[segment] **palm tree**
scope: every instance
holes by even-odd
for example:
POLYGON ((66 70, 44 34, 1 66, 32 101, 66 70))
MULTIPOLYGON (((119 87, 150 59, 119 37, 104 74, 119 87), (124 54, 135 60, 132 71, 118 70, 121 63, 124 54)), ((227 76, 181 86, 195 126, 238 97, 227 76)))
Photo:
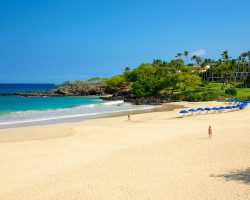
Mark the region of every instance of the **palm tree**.
POLYGON ((186 63, 188 66, 188 59, 189 51, 184 51, 183 54, 186 58, 186 63))
POLYGON ((194 55, 191 57, 192 58, 190 59, 195 61, 197 66, 199 66, 202 61, 202 59, 198 56, 194 55))
POLYGON ((231 77, 233 77, 234 83, 230 83, 235 86, 234 87, 236 86, 236 73, 239 66, 238 67, 238 63, 236 59, 232 59, 229 63, 228 70, 230 73, 231 77))
POLYGON ((229 58, 230 58, 227 50, 225 51, 223 51, 223 53, 221 55, 224 60, 229 60, 229 58))
POLYGON ((192 61, 195 61, 197 57, 196 55, 193 55, 191 58, 192 61))
POLYGON ((177 53, 176 57, 180 58, 182 55, 182 53, 177 53))

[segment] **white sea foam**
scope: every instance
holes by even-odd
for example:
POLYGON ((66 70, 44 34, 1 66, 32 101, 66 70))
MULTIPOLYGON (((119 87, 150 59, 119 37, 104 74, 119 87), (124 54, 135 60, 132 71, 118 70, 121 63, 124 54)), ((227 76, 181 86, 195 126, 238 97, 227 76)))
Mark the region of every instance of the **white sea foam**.
POLYGON ((119 105, 124 103, 124 101, 123 100, 119 100, 117 101, 113 101, 102 103, 105 105, 119 105))
POLYGON ((57 109, 50 109, 43 111, 35 110, 16 112, 9 113, 0 115, 0 126, 25 123, 36 122, 54 120, 64 119, 68 119, 78 117, 89 118, 95 116, 106 114, 116 113, 121 112, 125 112, 137 110, 141 110, 154 108, 155 106, 140 105, 136 106, 129 103, 125 103, 122 101, 111 101, 107 102, 95 104, 83 105, 71 108, 57 109))

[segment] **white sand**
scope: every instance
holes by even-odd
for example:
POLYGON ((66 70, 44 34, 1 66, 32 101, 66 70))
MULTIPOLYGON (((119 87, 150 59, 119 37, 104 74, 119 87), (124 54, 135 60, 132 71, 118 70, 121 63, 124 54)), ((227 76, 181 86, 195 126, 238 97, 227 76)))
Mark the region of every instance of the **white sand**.
MULTIPOLYGON (((208 200, 250 199, 250 106, 242 111, 205 115, 197 115, 185 118, 177 118, 179 110, 168 112, 147 113, 131 116, 132 121, 126 121, 126 117, 104 118, 77 123, 8 129, 0 129, 0 200, 52 200, 133 199, 137 200, 144 199, 162 200, 171 199, 195 199, 208 200), (212 139, 208 139, 207 129, 210 124, 214 133, 212 139)), ((208 103, 175 103, 184 104, 189 107, 212 106, 220 105, 223 103, 212 102, 208 103)))

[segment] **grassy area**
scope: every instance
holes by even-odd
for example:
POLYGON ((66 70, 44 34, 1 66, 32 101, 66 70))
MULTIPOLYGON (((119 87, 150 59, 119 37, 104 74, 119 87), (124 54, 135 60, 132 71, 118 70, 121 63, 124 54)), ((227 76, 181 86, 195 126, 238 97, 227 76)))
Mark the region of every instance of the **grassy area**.
MULTIPOLYGON (((237 88, 237 93, 236 97, 237 99, 246 100, 250 100, 250 88, 237 88)), ((211 90, 217 91, 218 93, 218 91, 222 92, 221 88, 222 86, 222 84, 221 83, 211 82, 207 85, 207 89, 208 88, 211 90)))
POLYGON ((222 84, 221 83, 211 82, 209 83, 208 83, 207 87, 215 90, 221 90, 222 86, 222 84))
POLYGON ((250 100, 250 88, 238 88, 237 90, 237 94, 236 98, 239 99, 246 100, 250 100))

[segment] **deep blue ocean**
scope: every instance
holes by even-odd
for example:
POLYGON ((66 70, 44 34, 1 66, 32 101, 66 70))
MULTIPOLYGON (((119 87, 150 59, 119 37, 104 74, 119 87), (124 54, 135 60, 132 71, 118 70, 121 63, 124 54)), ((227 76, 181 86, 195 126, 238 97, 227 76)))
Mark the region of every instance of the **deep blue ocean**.
MULTIPOLYGON (((150 106, 137 106, 122 102, 122 101, 111 102, 107 102, 103 101, 96 96, 78 97, 34 97, 8 96, 0 96, 0 125, 7 125, 41 121, 45 121, 59 119, 64 119, 76 117, 85 117, 98 115, 117 112, 122 112, 132 110, 144 109, 153 108, 150 106)), ((43 90, 47 90, 57 88, 52 84, 0 84, 0 93, 6 93, 25 92, 43 90)))
POLYGON ((22 92, 39 91, 47 90, 51 89, 55 89, 57 87, 53 84, 4 84, 0 83, 0 93, 9 93, 22 92))

